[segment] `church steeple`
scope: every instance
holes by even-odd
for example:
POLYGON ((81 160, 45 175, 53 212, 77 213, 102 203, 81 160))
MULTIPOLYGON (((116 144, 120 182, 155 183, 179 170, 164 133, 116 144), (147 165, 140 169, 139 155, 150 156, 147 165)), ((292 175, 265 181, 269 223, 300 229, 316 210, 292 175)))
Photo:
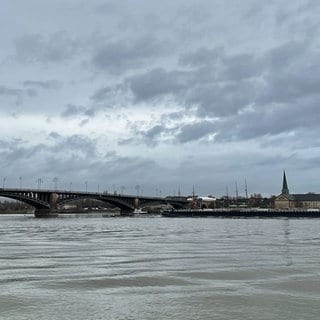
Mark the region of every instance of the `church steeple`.
POLYGON ((283 183, 282 190, 282 194, 286 194, 287 195, 289 194, 289 190, 288 188, 286 176, 285 172, 284 170, 283 177, 283 183))

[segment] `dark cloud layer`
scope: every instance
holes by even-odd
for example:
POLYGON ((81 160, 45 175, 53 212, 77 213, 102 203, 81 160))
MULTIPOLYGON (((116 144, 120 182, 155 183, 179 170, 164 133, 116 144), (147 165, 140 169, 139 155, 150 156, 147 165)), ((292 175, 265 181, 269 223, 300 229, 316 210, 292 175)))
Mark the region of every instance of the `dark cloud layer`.
POLYGON ((93 186, 103 179, 103 184, 130 184, 143 183, 151 187, 156 181, 169 189, 180 180, 192 186, 194 178, 187 173, 196 171, 205 192, 213 187, 206 173, 217 168, 215 181, 220 185, 243 173, 255 179, 257 174, 262 174, 267 193, 275 182, 270 177, 287 166, 301 178, 317 167, 319 160, 319 57, 320 5, 315 1, 304 0, 259 2, 252 0, 207 0, 147 1, 107 1, 93 0, 89 3, 53 1, 45 5, 39 0, 26 3, 11 1, 4 4, 0 16, 4 27, 0 30, 2 49, 0 55, 0 117, 3 139, 0 143, 3 176, 15 175, 25 167, 24 177, 33 181, 36 176, 47 175, 49 185, 53 176, 60 176, 60 180, 86 181, 91 177, 93 186), (7 18, 15 16, 14 23, 7 18))

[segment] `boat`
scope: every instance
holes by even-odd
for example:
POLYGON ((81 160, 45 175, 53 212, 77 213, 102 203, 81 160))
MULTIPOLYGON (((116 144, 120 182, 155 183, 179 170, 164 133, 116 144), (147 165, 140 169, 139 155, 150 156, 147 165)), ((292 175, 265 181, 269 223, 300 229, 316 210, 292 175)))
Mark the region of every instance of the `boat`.
POLYGON ((143 210, 139 208, 137 208, 133 211, 133 215, 148 214, 148 211, 143 210))

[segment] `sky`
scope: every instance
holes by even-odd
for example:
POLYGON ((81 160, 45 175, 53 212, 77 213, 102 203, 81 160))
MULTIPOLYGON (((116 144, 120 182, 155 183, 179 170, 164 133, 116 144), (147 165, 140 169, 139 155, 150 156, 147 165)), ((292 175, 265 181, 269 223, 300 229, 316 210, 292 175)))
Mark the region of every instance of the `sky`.
POLYGON ((135 194, 138 188, 145 195, 159 195, 190 194, 194 185, 196 194, 224 196, 228 187, 229 196, 234 194, 237 182, 240 196, 244 194, 246 179, 249 194, 258 193, 268 195, 281 193, 282 171, 286 170, 289 188, 291 193, 320 192, 318 177, 320 173, 320 110, 319 106, 320 86, 320 2, 316 0, 268 0, 161 0, 62 0, 2 0, 0 14, 0 183, 6 187, 53 188, 55 179, 59 189, 98 191, 105 190, 135 194))

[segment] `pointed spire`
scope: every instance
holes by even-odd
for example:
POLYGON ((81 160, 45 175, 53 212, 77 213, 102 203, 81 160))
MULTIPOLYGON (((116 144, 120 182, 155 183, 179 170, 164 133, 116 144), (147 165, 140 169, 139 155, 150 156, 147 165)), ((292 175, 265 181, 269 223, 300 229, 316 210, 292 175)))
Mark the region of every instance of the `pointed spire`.
POLYGON ((287 183, 286 174, 284 169, 283 178, 283 183, 282 190, 282 194, 289 194, 289 191, 287 183))

